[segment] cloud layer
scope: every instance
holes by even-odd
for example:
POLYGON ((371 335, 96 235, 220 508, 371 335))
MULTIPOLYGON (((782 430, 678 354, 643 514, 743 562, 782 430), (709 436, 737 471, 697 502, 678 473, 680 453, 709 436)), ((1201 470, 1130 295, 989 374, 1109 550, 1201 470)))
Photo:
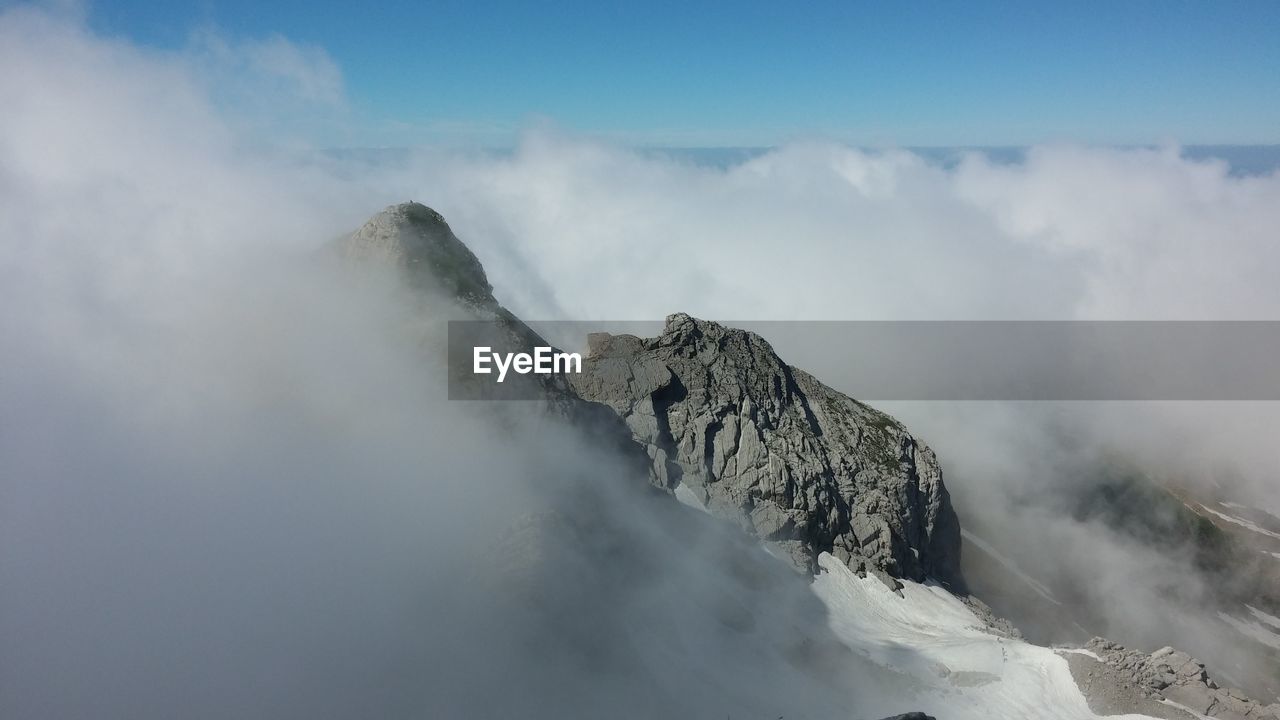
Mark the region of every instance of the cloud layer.
MULTIPOLYGON (((1222 162, 1187 160, 1176 151, 1040 147, 1012 165, 972 154, 952 167, 900 150, 870 152, 818 141, 791 145, 721 168, 534 129, 512 153, 419 150, 395 155, 312 152, 298 136, 343 120, 342 76, 322 52, 282 40, 203 37, 181 52, 158 52, 95 35, 73 20, 18 7, 0 18, 0 264, 0 607, 0 706, 16 716, 173 715, 193 700, 216 716, 393 715, 485 696, 477 690, 436 697, 423 689, 465 688, 464 677, 430 677, 450 657, 473 669, 498 660, 475 641, 503 639, 477 614, 448 615, 479 551, 527 512, 560 511, 572 478, 613 473, 603 460, 553 433, 494 443, 489 422, 443 400, 422 316, 393 289, 328 268, 317 249, 386 204, 412 198, 436 207, 485 263, 499 299, 528 319, 654 319, 675 311, 726 319, 1277 318, 1275 227, 1280 227, 1280 175, 1233 177, 1222 162)), ((1004 499, 1031 496, 1062 481, 1047 420, 1013 409, 912 407, 894 409, 938 449, 956 494, 996 523, 1011 511, 1004 499)), ((1125 448, 1141 461, 1187 468, 1234 460, 1264 489, 1276 488, 1271 407, 1160 407, 1074 413, 1064 424, 1091 449, 1125 448)), ((1121 593, 1126 571, 1148 557, 1070 523, 1046 531, 1045 553, 1083 532, 1095 564, 1063 565, 1067 577, 1098 582, 1118 630, 1137 617, 1149 592, 1121 593)), ((734 578, 714 574, 722 557, 707 549, 653 579, 652 607, 670 610, 691 587, 702 606, 718 607, 734 578)), ((659 612, 644 617, 661 639, 635 648, 646 668, 717 609, 657 632, 659 612)), ((792 681, 775 657, 730 667, 764 691, 792 681)), ((779 346, 838 388, 841 365, 858 361, 779 346)), ((745 655, 723 638, 699 636, 693 662, 745 655)), ((658 558, 691 551, 650 533, 657 521, 626 530, 653 540, 658 558)), ((526 690, 570 672, 573 663, 558 657, 546 676, 528 675, 526 690)), ((621 672, 592 699, 603 704, 626 689, 621 672)), ((733 672, 705 680, 731 696, 733 672)), ((780 639, 765 631, 749 648, 777 648, 780 639)), ((689 687, 690 707, 714 708, 689 687)))

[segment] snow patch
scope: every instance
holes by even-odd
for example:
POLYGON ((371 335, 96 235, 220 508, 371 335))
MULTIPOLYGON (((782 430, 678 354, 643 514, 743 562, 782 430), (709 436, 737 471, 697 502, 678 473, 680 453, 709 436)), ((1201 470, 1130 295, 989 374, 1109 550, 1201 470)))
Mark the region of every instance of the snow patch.
POLYGON ((682 482, 677 484, 673 494, 677 500, 683 504, 705 512, 709 512, 701 498, 695 492, 682 482))
MULTIPOLYGON (((1095 720, 1064 659, 1051 649, 992 634, 962 602, 939 585, 904 581, 901 598, 873 576, 860 578, 827 552, 817 559, 822 572, 813 580, 814 591, 827 607, 830 630, 851 649, 883 667, 892 669, 900 685, 911 689, 912 707, 949 720, 1095 720)), ((1145 716, 1121 715, 1110 718, 1136 720, 1145 716)))
POLYGON ((1249 520, 1229 515, 1207 507, 1201 506, 1203 510, 1212 514, 1226 521, 1243 527, 1247 529, 1273 538, 1280 539, 1280 534, 1264 528, 1249 520))
POLYGON ((1237 511, 1260 512, 1280 521, 1280 516, 1274 512, 1265 508, 1247 506, 1239 503, 1223 501, 1218 503, 1220 506, 1237 511))
POLYGON ((1246 604, 1246 608, 1258 619, 1264 623, 1280 630, 1280 618, 1269 614, 1250 605, 1246 604))
POLYGON ((1054 649, 1059 653, 1065 653, 1085 655, 1100 662, 1104 662, 1104 659, 1094 651, 1083 648, 1074 648, 1060 647, 1054 649))
MULTIPOLYGON (((1218 612, 1217 616, 1224 622, 1231 626, 1242 634, 1258 642, 1276 649, 1280 649, 1280 633, 1256 621, 1238 618, 1223 612, 1218 612)), ((1275 618, 1250 608, 1257 615, 1261 615, 1269 618, 1268 623, 1275 618)))

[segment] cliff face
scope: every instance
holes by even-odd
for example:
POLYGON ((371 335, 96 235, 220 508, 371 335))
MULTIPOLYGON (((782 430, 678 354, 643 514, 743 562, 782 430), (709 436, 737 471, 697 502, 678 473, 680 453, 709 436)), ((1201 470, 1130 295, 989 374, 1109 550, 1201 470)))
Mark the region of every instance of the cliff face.
POLYGON ((809 374, 785 364, 761 336, 678 314, 668 318, 662 335, 652 339, 594 334, 582 374, 569 379, 581 397, 605 404, 616 411, 651 458, 654 484, 670 491, 686 487, 712 514, 733 519, 745 530, 785 550, 796 566, 814 572, 818 553, 829 551, 852 568, 918 580, 930 576, 963 590, 959 566, 959 525, 934 454, 894 419, 828 387, 809 374))
MULTIPOLYGON (((783 550, 798 568, 814 573, 818 554, 828 550, 855 570, 918 580, 931 576, 961 591, 959 526, 935 456, 896 420, 835 391, 808 374, 785 364, 761 336, 676 314, 657 338, 595 335, 581 374, 541 379, 548 407, 594 435, 645 463, 652 483, 670 494, 684 486, 713 514, 734 521, 745 531, 783 550)), ((409 286, 452 299, 478 319, 495 321, 506 334, 511 350, 549 344, 496 301, 481 263, 435 211, 414 202, 388 207, 338 246, 346 258, 397 265, 409 286)))

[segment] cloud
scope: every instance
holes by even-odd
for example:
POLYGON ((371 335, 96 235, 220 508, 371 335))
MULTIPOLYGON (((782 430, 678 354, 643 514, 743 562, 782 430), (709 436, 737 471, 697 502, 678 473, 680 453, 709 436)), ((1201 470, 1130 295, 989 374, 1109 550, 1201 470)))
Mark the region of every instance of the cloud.
MULTIPOLYGON (((262 85, 249 90, 274 95, 282 92, 299 100, 324 106, 342 106, 346 101, 343 77, 339 68, 324 49, 317 46, 297 44, 279 35, 248 39, 230 39, 213 29, 207 29, 194 35, 190 52, 202 57, 209 65, 206 70, 212 69, 241 79, 254 78, 262 85)), ((277 96, 272 102, 280 102, 277 96)))
MULTIPOLYGON (((417 708, 510 710, 593 665, 567 650, 548 659, 542 645, 509 654, 510 637, 540 626, 509 607, 479 614, 469 584, 491 548, 530 511, 575 515, 586 479, 605 489, 616 470, 555 428, 512 430, 443 400, 429 347, 431 323, 388 283, 367 283, 324 264, 318 248, 386 204, 411 198, 436 206, 485 263, 500 299, 528 319, 654 319, 675 311, 725 319, 1272 318, 1280 308, 1271 277, 1280 176, 1233 177, 1221 163, 1186 159, 1173 148, 1143 151, 1050 146, 1003 165, 977 154, 947 166, 901 150, 869 152, 825 142, 797 143, 719 168, 537 128, 511 154, 422 149, 396 156, 312 153, 303 141, 346 122, 341 75, 323 52, 284 40, 204 35, 172 54, 96 36, 76 20, 20 7, 0 16, 0 346, 7 350, 0 396, 0 592, 0 705, 15 716, 196 715, 326 716, 412 714, 417 708), (506 696, 491 693, 492 668, 523 671, 506 696)), ((618 708, 719 711, 723 697, 840 704, 849 698, 786 668, 787 608, 800 607, 806 633, 823 627, 805 592, 749 595, 724 558, 741 550, 730 533, 672 540, 681 523, 618 489, 589 500, 607 525, 653 549, 637 566, 614 567, 563 537, 544 576, 557 609, 571 608, 582 567, 607 599, 588 618, 627 639, 602 671, 558 700, 618 708), (745 603, 761 629, 745 646, 714 629, 733 603, 745 603), (693 682, 663 674, 672 647, 703 673, 693 682), (640 666, 650 684, 627 684, 640 666)), ((939 451, 956 493, 1007 515, 1003 498, 1032 496, 1062 479, 1049 422, 1012 409, 896 408, 939 451)), ((1256 477, 1275 478, 1271 408, 1199 407, 1109 415, 1093 407, 1066 423, 1097 447, 1126 447, 1151 462, 1245 460, 1256 477)), ((1086 527, 1049 525, 1042 548, 1090 546, 1089 563, 1064 565, 1064 574, 1109 592, 1115 628, 1140 615, 1145 592, 1122 593, 1125 571, 1146 556, 1086 527)), ((808 368, 838 387, 849 356, 808 368)), ((820 356, 779 345, 784 358, 820 356)))
MULTIPOLYGON (((731 320, 944 319, 1231 320, 1280 318, 1280 290, 1267 276, 1277 260, 1273 229, 1280 225, 1280 173, 1237 175, 1223 161, 1188 158, 1178 148, 1130 149, 1053 146, 1033 148, 1014 163, 972 153, 949 165, 900 150, 868 151, 820 141, 790 145, 720 167, 634 151, 541 129, 530 133, 511 155, 451 156, 424 152, 388 181, 437 206, 485 262, 500 298, 527 319, 652 320, 675 311, 731 320)), ((1269 439, 1280 423, 1275 403, 1150 403, 1025 405, 899 403, 885 405, 937 449, 965 521, 1057 587, 1078 588, 1074 600, 1094 618, 1090 629, 1151 650, 1163 644, 1182 645, 1250 689, 1268 672, 1262 664, 1247 668, 1246 655, 1206 609, 1218 602, 1219 578, 1205 577, 1186 548, 1139 543, 1098 523, 1070 517, 1071 494, 1085 492, 1117 459, 1208 498, 1223 494, 1260 507, 1274 501, 1280 469, 1269 439)), ((816 332, 796 332, 800 345, 778 336, 779 353, 837 387, 857 393, 846 381, 858 353, 832 356, 816 332)), ((1255 571, 1246 565, 1232 583, 1255 571)))
POLYGON ((733 531, 646 491, 647 485, 558 423, 514 405, 490 411, 445 399, 441 325, 457 309, 409 294, 388 274, 367 275, 333 263, 323 246, 381 205, 385 186, 364 191, 361 170, 320 155, 264 151, 208 97, 209 85, 187 59, 97 37, 75 22, 20 8, 0 14, 0 59, 8 69, 0 84, 0 346, 6 350, 0 390, 0 711, 4 717, 401 717, 746 714, 747 709, 827 716, 851 703, 859 665, 851 659, 826 676, 795 667, 840 649, 826 644, 822 608, 799 576, 733 531))
POLYGON ((1174 147, 1158 150, 1063 147, 1033 148, 1022 163, 998 163, 974 153, 950 168, 905 151, 865 151, 833 143, 795 144, 719 169, 541 131, 527 135, 514 154, 458 163, 433 157, 403 182, 421 188, 481 251, 493 255, 496 273, 515 267, 502 289, 531 315, 560 314, 575 318, 646 319, 680 309, 707 315, 759 319, 1268 319, 1280 313, 1280 294, 1261 275, 1274 251, 1269 240, 1280 176, 1234 177, 1222 162, 1185 159, 1174 147), (516 252, 533 276, 555 276, 554 300, 524 298, 516 252), (626 265, 628 273, 600 271, 611 263, 626 265))

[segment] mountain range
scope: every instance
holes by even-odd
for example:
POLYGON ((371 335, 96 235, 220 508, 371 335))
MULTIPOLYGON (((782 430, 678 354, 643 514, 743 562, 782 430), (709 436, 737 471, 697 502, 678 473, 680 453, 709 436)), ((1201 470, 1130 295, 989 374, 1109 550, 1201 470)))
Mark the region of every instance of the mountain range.
MULTIPOLYGON (((519 378, 533 388, 535 401, 478 403, 476 410, 512 428, 510 417, 528 412, 559 425, 601 454, 598 473, 569 482, 569 501, 531 510, 512 526, 500 528, 474 575, 496 617, 520 617, 518 638, 564 660, 548 666, 589 668, 609 680, 600 711, 616 716, 860 717, 913 712, 940 718, 1279 718, 1280 615, 1272 560, 1280 558, 1280 520, 1225 498, 1203 497, 1118 462, 1092 469, 1086 491, 1063 496, 1062 512, 1108 525, 1138 541, 1188 551, 1219 589, 1210 612, 1241 633, 1241 655, 1207 665, 1180 648, 1130 648, 1094 635, 1096 610, 1066 587, 1053 587, 965 522, 944 479, 945 462, 895 418, 847 396, 784 361, 761 335, 676 313, 653 338, 595 332, 586 339, 582 372, 519 378), (1257 565, 1246 584, 1221 568, 1257 565), (674 586, 676 594, 644 603, 652 586, 674 586), (759 692, 741 690, 744 676, 759 692)), ((426 318, 488 323, 505 348, 526 350, 551 344, 498 301, 481 263, 435 211, 414 202, 389 207, 335 246, 350 267, 394 268, 426 318)), ((548 702, 544 691, 567 680, 555 674, 511 689, 517 695, 583 710, 580 696, 548 702)), ((450 383, 489 382, 450 366, 450 383)))

